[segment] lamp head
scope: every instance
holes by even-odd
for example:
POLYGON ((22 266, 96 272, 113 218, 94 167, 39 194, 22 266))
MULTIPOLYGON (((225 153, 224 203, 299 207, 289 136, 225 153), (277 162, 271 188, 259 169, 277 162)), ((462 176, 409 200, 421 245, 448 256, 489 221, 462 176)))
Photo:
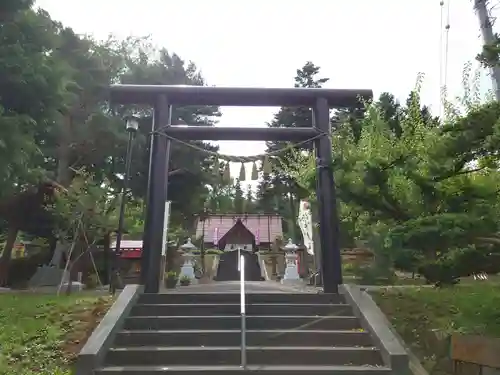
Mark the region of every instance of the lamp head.
POLYGON ((137 118, 133 116, 127 116, 125 120, 126 124, 126 130, 129 132, 135 132, 137 131, 139 127, 139 123, 138 118, 137 118))

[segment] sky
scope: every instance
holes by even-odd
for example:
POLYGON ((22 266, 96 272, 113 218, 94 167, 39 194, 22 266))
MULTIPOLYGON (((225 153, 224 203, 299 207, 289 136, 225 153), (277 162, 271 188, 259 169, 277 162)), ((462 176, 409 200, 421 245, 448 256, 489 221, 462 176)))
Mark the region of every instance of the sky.
MULTIPOLYGON (((223 86, 276 87, 291 87, 297 70, 308 60, 321 67, 321 76, 331 78, 325 87, 331 88, 372 89, 376 96, 382 92, 390 92, 403 101, 414 87, 418 72, 426 74, 421 95, 423 102, 431 107, 434 114, 439 115, 441 85, 444 74, 440 74, 446 49, 439 0, 312 0, 304 1, 266 0, 76 0, 37 0, 37 5, 48 11, 53 18, 71 27, 78 33, 89 33, 102 40, 112 33, 119 37, 150 35, 155 44, 196 63, 209 85, 223 86)), ((454 96, 461 94, 463 65, 473 61, 482 46, 478 22, 470 0, 446 0, 443 8, 445 25, 449 6, 450 29, 448 36, 447 91, 454 96)), ((278 108, 222 107, 223 115, 218 126, 265 126, 278 108)), ((265 149, 263 142, 220 142, 221 153, 245 156, 263 153, 265 149)), ((489 78, 483 72, 482 85, 483 93, 491 89, 489 78)))

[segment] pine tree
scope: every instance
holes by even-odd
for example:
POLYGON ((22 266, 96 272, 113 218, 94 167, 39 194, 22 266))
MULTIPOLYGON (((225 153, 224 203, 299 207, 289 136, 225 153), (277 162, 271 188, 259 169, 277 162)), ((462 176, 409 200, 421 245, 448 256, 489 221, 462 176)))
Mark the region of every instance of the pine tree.
POLYGON ((233 208, 235 213, 240 214, 244 213, 244 195, 243 191, 241 187, 241 183, 239 179, 235 179, 234 189, 234 193, 233 208))
POLYGON ((252 185, 248 184, 247 189, 245 196, 244 207, 246 213, 255 213, 255 205, 252 188, 252 185))
MULTIPOLYGON (((295 164, 294 156, 294 152, 289 151, 280 153, 278 162, 277 157, 270 158, 273 171, 272 176, 267 176, 269 180, 264 179, 259 186, 258 199, 260 209, 269 201, 277 203, 272 205, 281 215, 287 219, 287 232, 291 234, 300 232, 296 226, 296 218, 297 212, 292 212, 291 208, 298 208, 298 201, 307 195, 305 191, 289 176, 279 167, 280 164, 291 165, 295 164)), ((267 125, 270 127, 308 127, 312 126, 312 112, 310 107, 281 107, 279 111, 275 114, 274 119, 267 125)), ((308 60, 301 69, 298 69, 294 82, 294 87, 313 88, 320 88, 330 79, 318 77, 321 68, 308 60)), ((284 142, 267 142, 268 153, 282 148, 286 145, 284 142)), ((308 150, 312 150, 313 145, 310 143, 301 146, 302 149, 308 150)))
MULTIPOLYGON (((281 107, 279 111, 275 115, 273 121, 267 124, 270 127, 308 127, 312 126, 312 113, 310 107, 281 107)), ((328 82, 329 78, 316 78, 321 68, 309 61, 301 68, 297 70, 297 74, 294 80, 295 80, 294 87, 309 88, 321 88, 324 83, 328 82)), ((279 142, 267 142, 268 151, 272 151, 280 148, 284 145, 279 142)))
MULTIPOLYGON (((267 125, 270 127, 308 127, 312 126, 312 112, 310 107, 281 107, 279 111, 275 114, 274 119, 267 125)), ((320 88, 330 79, 326 78, 317 78, 321 68, 309 61, 301 69, 297 70, 297 74, 295 78, 295 87, 312 88, 320 88)), ((273 168, 274 177, 280 180, 282 184, 289 185, 293 182, 285 175, 281 174, 278 167, 276 158, 270 158, 273 168)), ((286 145, 282 142, 267 142, 268 152, 274 151, 284 147, 286 145)), ((293 160, 293 152, 280 153, 280 161, 281 163, 293 160)), ((312 144, 303 145, 303 149, 312 149, 312 144)))
POLYGON ((260 213, 267 214, 277 211, 275 209, 275 192, 273 191, 273 187, 271 177, 268 173, 264 173, 262 179, 259 183, 257 190, 257 208, 260 213))

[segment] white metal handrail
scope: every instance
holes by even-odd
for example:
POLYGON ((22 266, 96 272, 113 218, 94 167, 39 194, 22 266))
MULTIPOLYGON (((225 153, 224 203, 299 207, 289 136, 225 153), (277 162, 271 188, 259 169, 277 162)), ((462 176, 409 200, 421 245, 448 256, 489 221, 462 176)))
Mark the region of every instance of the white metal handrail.
POLYGON ((247 366, 246 345, 246 311, 245 288, 245 259, 241 252, 240 248, 238 248, 238 259, 239 257, 238 265, 238 269, 240 273, 240 305, 241 327, 241 367, 245 370, 247 366))

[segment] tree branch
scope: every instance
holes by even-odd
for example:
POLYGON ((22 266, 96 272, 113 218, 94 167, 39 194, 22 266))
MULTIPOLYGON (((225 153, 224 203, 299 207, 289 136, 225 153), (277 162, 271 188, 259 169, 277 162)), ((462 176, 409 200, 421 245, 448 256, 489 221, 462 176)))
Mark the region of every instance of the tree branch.
POLYGON ((437 177, 435 177, 431 180, 434 182, 441 182, 449 178, 456 177, 456 176, 465 175, 465 174, 478 172, 487 168, 486 166, 478 168, 451 172, 443 176, 437 177))
POLYGON ((492 237, 478 237, 477 240, 480 241, 485 242, 491 244, 499 245, 500 243, 500 238, 492 237))
POLYGON ((182 168, 178 168, 180 169, 176 169, 172 171, 169 171, 168 173, 168 177, 174 176, 180 174, 184 172, 186 172, 186 170, 182 168))

